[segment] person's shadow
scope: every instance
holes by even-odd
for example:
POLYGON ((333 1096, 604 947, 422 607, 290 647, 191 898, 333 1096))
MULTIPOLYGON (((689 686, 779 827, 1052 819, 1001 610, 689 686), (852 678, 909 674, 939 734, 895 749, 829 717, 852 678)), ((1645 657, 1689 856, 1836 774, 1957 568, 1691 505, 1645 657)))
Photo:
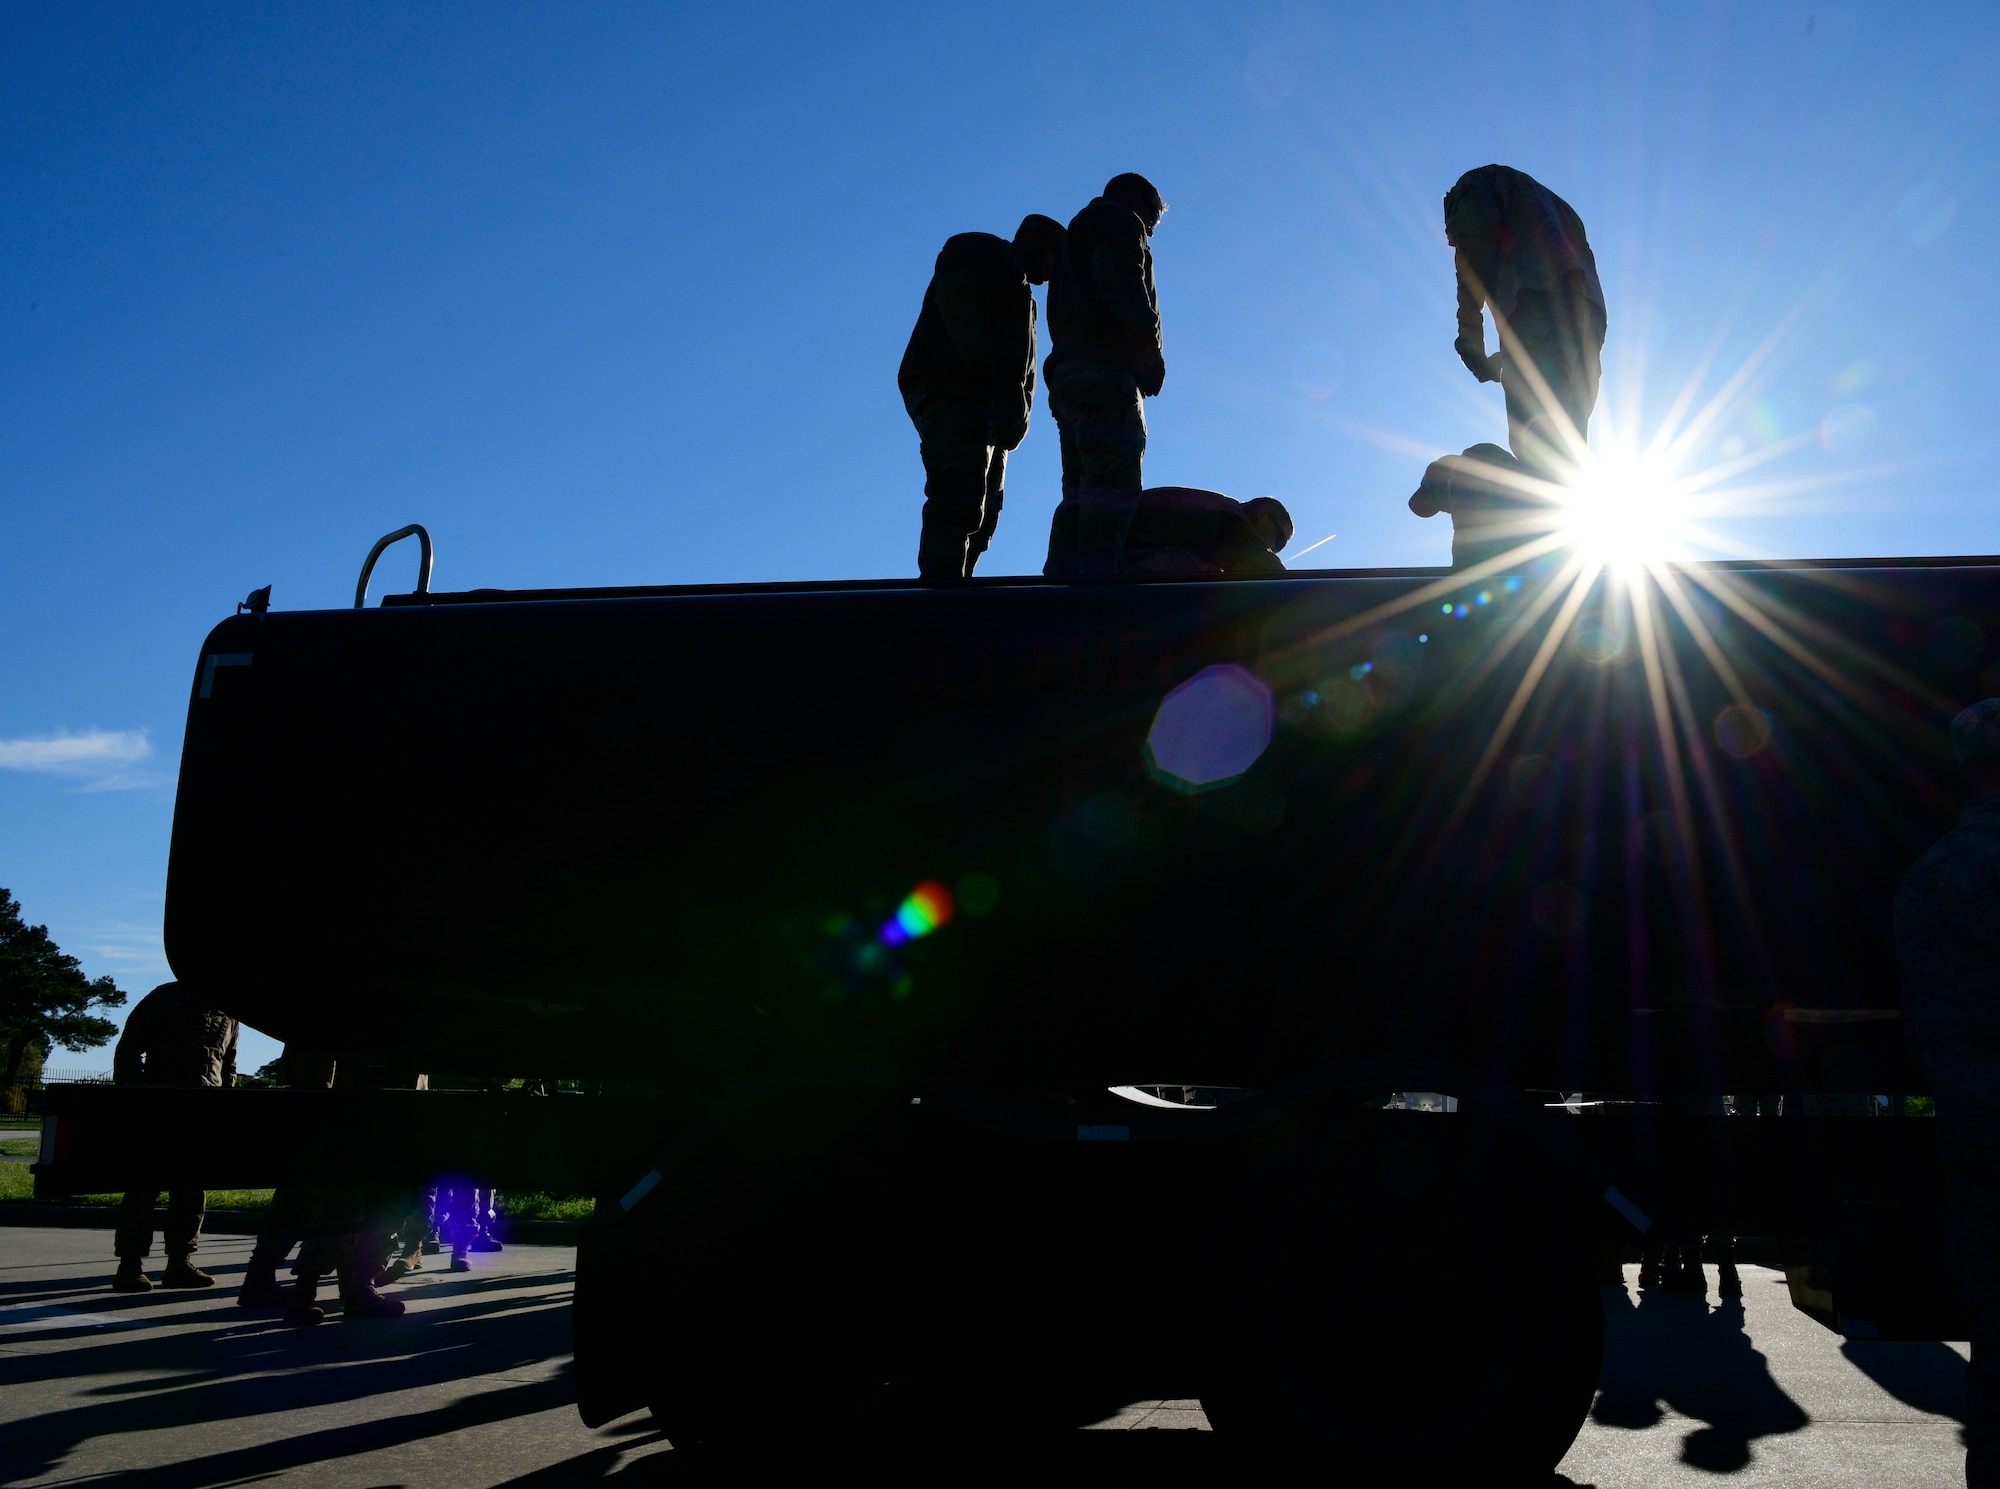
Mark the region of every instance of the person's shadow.
POLYGON ((1668 1409, 1706 1424, 1684 1438, 1681 1457, 1690 1466, 1716 1473, 1735 1472, 1748 1465, 1754 1440, 1798 1431, 1809 1423, 1808 1414, 1771 1378, 1766 1361, 1744 1331, 1744 1307, 1740 1300, 1727 1301, 1711 1311, 1704 1298, 1648 1291, 1635 1306, 1623 1289, 1604 1290, 1607 1333, 1605 1365, 1591 1419, 1603 1426, 1643 1431, 1662 1422, 1668 1409))

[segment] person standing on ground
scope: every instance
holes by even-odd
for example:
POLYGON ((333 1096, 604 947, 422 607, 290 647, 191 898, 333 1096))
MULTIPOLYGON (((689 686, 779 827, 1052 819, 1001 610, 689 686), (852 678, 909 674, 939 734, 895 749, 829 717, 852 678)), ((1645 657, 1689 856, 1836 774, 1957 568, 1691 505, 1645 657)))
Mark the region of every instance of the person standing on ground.
POLYGON ((1458 333, 1454 347, 1479 382, 1499 381, 1505 393, 1511 450, 1522 463, 1551 480, 1576 464, 1584 446, 1600 380, 1600 356, 1607 325, 1605 300, 1583 223, 1570 205, 1526 173, 1495 163, 1466 172, 1443 198, 1446 241, 1455 251, 1458 333), (1498 356, 1486 353, 1483 310, 1491 310, 1500 347, 1498 356))
POLYGON ((988 233, 957 234, 943 245, 899 370, 898 385, 919 437, 927 484, 918 559, 920 576, 931 581, 970 577, 994 533, 1003 506, 1006 456, 1026 435, 1033 401, 1037 311, 1030 286, 1046 283, 1062 248, 1063 229, 1054 219, 1033 213, 1022 220, 1011 243, 988 233))
POLYGON ((1160 394, 1165 374, 1161 325, 1150 238, 1167 207, 1158 189, 1141 174, 1119 174, 1070 223, 1063 253, 1049 284, 1049 326, 1052 350, 1044 365, 1050 412, 1059 426, 1063 497, 1053 520, 1045 576, 1107 578, 1117 573, 1120 553, 1143 488, 1142 463, 1148 437, 1142 399, 1160 394))
MULTIPOLYGON (((283 1308, 287 1300, 276 1271, 313 1226, 320 1191, 291 1182, 277 1186, 262 1220, 236 1301, 245 1308, 283 1308)), ((334 1082, 336 1062, 287 1045, 281 1053, 280 1067, 285 1085, 295 1089, 330 1090, 334 1082)))
POLYGON ((1956 826, 1909 869, 1895 898, 1894 921, 1905 1028, 1912 1055, 1931 1087, 1936 1106, 1937 1139, 1946 1181, 1948 1251, 1972 1346, 1967 1376, 1966 1483, 1976 1489, 2000 1484, 2000 697, 1975 704, 1958 715, 1950 726, 1952 748, 1972 790, 1956 826))
MULTIPOLYGON (((236 1074, 238 1022, 173 981, 156 988, 133 1007, 114 1051, 114 1082, 129 1085, 233 1087, 236 1074)), ((206 1192, 198 1188, 170 1189, 163 1234, 167 1263, 161 1277, 161 1286, 188 1288, 211 1287, 215 1279, 192 1263, 206 1206, 206 1192)), ((111 1286, 120 1292, 145 1292, 154 1285, 142 1269, 153 1240, 153 1212, 160 1195, 157 1188, 127 1192, 123 1197, 113 1245, 119 1263, 111 1286)))

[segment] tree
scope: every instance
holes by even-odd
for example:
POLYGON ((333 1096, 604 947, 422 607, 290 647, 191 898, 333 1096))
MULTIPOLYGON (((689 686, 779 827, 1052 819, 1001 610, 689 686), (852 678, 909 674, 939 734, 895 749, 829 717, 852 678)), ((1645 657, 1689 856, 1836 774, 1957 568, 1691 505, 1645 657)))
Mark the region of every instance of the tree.
POLYGON ((77 958, 62 953, 44 926, 27 926, 10 891, 0 887, 0 1041, 4 1041, 5 1074, 0 1074, 0 1090, 11 1089, 17 1082, 28 1050, 32 1047, 46 1055, 55 1043, 73 1052, 105 1045, 117 1034, 116 1024, 92 1010, 124 1005, 126 996, 109 976, 87 979, 77 958))

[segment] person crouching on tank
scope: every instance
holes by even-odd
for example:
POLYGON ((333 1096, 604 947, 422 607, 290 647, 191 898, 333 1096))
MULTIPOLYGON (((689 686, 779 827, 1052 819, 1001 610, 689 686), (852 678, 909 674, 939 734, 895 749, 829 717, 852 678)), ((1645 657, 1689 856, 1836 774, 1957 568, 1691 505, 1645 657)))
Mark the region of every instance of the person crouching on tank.
POLYGON ((1064 229, 1055 219, 1032 213, 1022 220, 1011 243, 986 232, 961 233, 947 240, 939 254, 898 373, 898 386, 919 438, 926 479, 918 562, 920 578, 937 581, 969 577, 993 537, 1003 506, 1006 457, 1027 434, 1034 394, 1037 310, 1030 286, 1046 283, 1062 248, 1064 229))
POLYGON ((1120 556, 1119 573, 1163 576, 1286 572, 1278 555, 1293 536, 1294 524, 1282 502, 1267 496, 1241 503, 1218 492, 1186 487, 1155 487, 1142 491, 1120 556))
POLYGON ((1452 519, 1451 567, 1462 569, 1516 552, 1551 529, 1550 506, 1544 483, 1527 470, 1509 451, 1487 442, 1432 462, 1407 504, 1414 514, 1425 519, 1445 511, 1452 519))
POLYGON ((1966 1380, 1966 1483, 1976 1489, 2000 1484, 2000 697, 1967 707, 1950 724, 1950 743, 1971 791, 1955 827, 1927 851, 1905 875, 1895 899, 1894 926, 1906 1038, 1935 1100, 1937 1145, 1945 1176, 1947 1252, 1972 1345, 1966 1380))
MULTIPOLYGON (((132 1008, 114 1052, 113 1081, 125 1085, 234 1087, 239 1029, 238 1022, 177 982, 169 982, 154 989, 132 1008)), ((168 1191, 168 1208, 163 1232, 167 1263, 160 1280, 164 1287, 201 1288, 212 1286, 215 1278, 192 1264, 206 1207, 206 1192, 199 1188, 178 1187, 168 1191)), ((142 1268, 152 1244, 154 1208, 161 1193, 156 1186, 124 1193, 113 1245, 119 1263, 111 1287, 119 1292, 144 1292, 154 1286, 142 1268)))

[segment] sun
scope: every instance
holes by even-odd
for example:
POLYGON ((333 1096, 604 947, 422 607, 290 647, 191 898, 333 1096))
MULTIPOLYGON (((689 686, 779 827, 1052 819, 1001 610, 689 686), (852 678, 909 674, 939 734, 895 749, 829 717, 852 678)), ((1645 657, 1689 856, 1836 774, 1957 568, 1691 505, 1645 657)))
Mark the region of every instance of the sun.
POLYGON ((1607 568, 1627 576, 1684 553, 1689 540, 1690 493, 1661 458, 1616 450, 1593 456, 1561 486, 1554 500, 1556 526, 1566 545, 1591 569, 1607 568))

